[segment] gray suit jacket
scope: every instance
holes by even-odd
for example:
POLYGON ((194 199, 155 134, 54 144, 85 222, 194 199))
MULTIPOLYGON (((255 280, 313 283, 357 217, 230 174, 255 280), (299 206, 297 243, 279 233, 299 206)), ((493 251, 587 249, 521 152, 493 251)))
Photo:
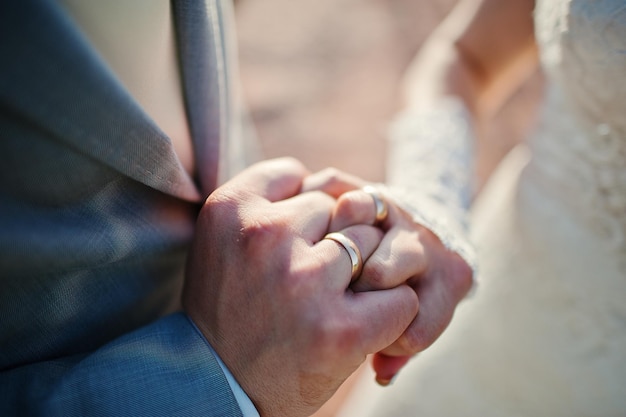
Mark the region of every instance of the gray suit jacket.
POLYGON ((217 184, 220 150, 229 118, 224 66, 222 1, 177 1, 173 3, 188 119, 195 148, 198 178, 190 178, 180 164, 167 137, 134 101, 93 51, 72 22, 56 4, 48 0, 6 0, 0 6, 0 415, 241 415, 223 374, 201 334, 183 313, 168 314, 177 309, 187 246, 190 242, 199 205, 217 184))

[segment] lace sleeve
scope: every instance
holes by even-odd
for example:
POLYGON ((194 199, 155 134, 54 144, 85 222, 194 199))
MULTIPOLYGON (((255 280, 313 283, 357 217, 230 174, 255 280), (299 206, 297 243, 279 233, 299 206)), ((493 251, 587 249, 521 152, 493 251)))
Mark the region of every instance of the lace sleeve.
POLYGON ((472 191, 473 176, 472 172, 473 150, 472 130, 469 121, 469 115, 464 105, 457 99, 449 98, 426 110, 409 109, 399 115, 393 123, 390 130, 390 148, 388 164, 388 184, 385 191, 397 204, 411 214, 416 222, 425 226, 435 233, 447 248, 458 253, 476 273, 476 268, 474 251, 468 237, 468 214, 472 191))

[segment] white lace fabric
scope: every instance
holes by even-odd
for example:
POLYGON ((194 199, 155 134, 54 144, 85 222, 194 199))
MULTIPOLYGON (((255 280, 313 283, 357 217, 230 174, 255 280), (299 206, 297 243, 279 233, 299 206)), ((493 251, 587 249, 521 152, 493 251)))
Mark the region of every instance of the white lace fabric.
MULTIPOLYGON (((483 189, 472 210, 472 236, 477 247, 481 288, 470 302, 460 305, 450 326, 434 345, 406 366, 392 386, 380 389, 364 379, 342 416, 401 417, 417 415, 448 416, 619 416, 624 415, 626 376, 626 305, 623 300, 626 282, 626 82, 626 0, 537 0, 535 27, 542 64, 547 77, 547 91, 538 125, 528 144, 507 155, 483 189)), ((397 180, 419 193, 421 167, 409 172, 411 155, 403 155, 399 146, 394 157, 406 160, 396 168, 397 180)))
POLYGON ((397 204, 413 216, 414 220, 431 230, 449 250, 456 252, 475 270, 476 266, 474 250, 468 239, 468 213, 472 192, 472 183, 473 137, 468 114, 463 104, 458 100, 449 98, 428 109, 422 110, 408 109, 397 117, 390 130, 390 150, 388 168, 388 187, 384 190, 397 204))
MULTIPOLYGON (((578 214, 581 220, 610 246, 626 253, 626 116, 626 2, 618 0, 538 0, 535 13, 536 35, 540 45, 542 65, 549 79, 547 95, 537 132, 529 143, 533 157, 529 168, 556 199, 560 200, 578 214)), ((450 99, 426 111, 406 110, 392 126, 388 178, 391 185, 388 191, 399 204, 414 216, 415 221, 431 229, 448 248, 459 253, 475 268, 474 252, 467 238, 467 214, 471 193, 472 134, 467 115, 461 103, 450 99)))
POLYGON ((533 158, 529 170, 537 173, 547 188, 579 215, 580 219, 611 248, 626 252, 626 116, 626 11, 626 2, 615 0, 579 0, 563 1, 545 0, 538 2, 536 13, 536 34, 542 47, 541 59, 551 87, 548 91, 537 134, 530 141, 533 158))

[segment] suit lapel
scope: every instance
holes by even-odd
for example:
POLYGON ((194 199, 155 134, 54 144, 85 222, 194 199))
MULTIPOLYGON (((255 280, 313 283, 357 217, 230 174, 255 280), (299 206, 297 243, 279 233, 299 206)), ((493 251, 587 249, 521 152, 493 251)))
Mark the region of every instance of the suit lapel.
POLYGON ((21 0, 0 2, 0 60, 1 71, 0 84, 0 104, 24 118, 30 123, 47 132, 51 137, 99 160, 128 176, 151 187, 190 201, 198 201, 202 198, 195 185, 180 163, 168 138, 141 109, 87 43, 76 27, 57 5, 49 1, 21 0))

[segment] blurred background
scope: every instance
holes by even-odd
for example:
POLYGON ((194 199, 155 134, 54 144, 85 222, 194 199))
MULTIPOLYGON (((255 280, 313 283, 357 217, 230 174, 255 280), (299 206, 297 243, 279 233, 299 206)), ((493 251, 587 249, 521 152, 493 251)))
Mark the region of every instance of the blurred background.
MULTIPOLYGON (((292 155, 302 160, 312 170, 333 166, 377 182, 384 178, 386 127, 401 103, 400 81, 403 73, 426 37, 455 4, 457 0, 238 0, 236 4, 236 13, 241 71, 244 93, 266 157, 292 155)), ((540 91, 540 79, 536 75, 503 110, 480 143, 477 173, 480 179, 485 178, 500 158, 524 133, 530 119, 529 104, 540 91)))
MULTIPOLYGON (((403 73, 428 35, 456 4, 458 0, 237 0, 236 10, 241 76, 245 97, 266 157, 290 155, 299 158, 312 170, 333 166, 373 181, 383 181, 386 161, 386 131, 389 121, 400 107, 402 98, 401 83, 403 73)), ((541 92, 542 77, 536 73, 499 113, 478 143, 477 177, 480 185, 504 154, 525 135, 533 120, 532 104, 541 92)), ((315 417, 333 417, 353 377, 315 417)))

